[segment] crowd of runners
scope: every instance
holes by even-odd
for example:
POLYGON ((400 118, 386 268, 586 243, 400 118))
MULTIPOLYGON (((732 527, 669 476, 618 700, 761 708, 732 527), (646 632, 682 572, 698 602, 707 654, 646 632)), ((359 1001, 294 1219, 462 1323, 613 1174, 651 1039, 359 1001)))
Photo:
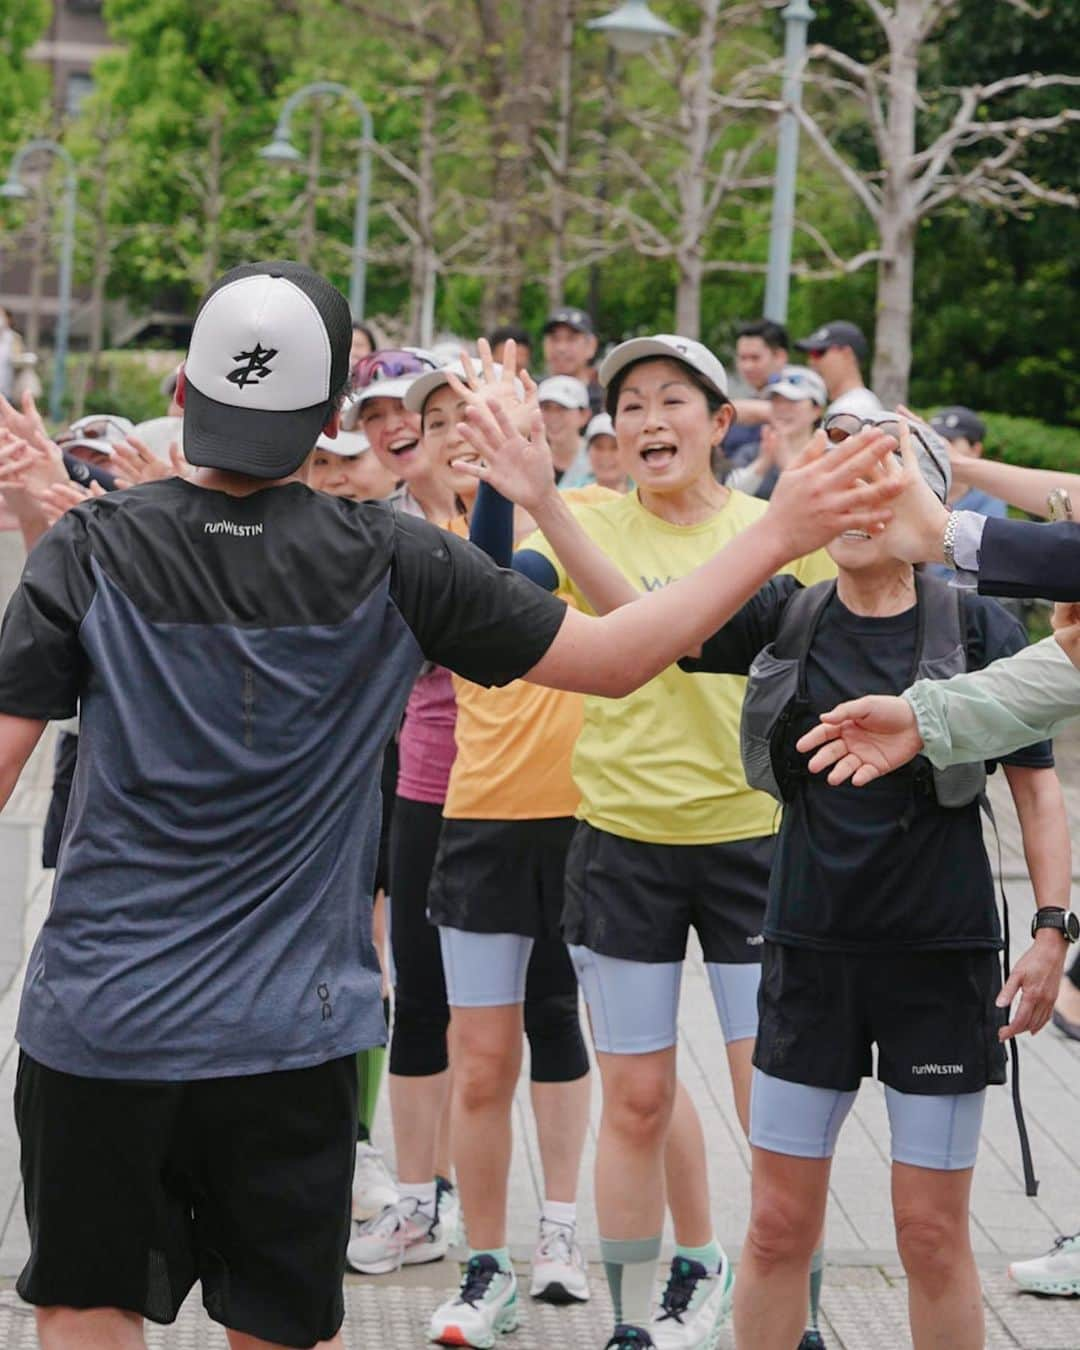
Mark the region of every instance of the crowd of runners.
MULTIPOLYGON (((589 314, 568 306, 550 314, 534 358, 524 329, 503 329, 455 354, 382 346, 326 281, 294 263, 236 268, 206 294, 165 417, 134 427, 118 410, 49 434, 31 399, 0 403, 0 492, 32 552, 0 637, 0 806, 48 721, 61 724, 44 862, 57 868, 52 910, 29 962, 17 1034, 21 1053, 16 1105, 33 1254, 19 1281, 46 1346, 140 1345, 142 1318, 170 1322, 195 1281, 236 1345, 311 1346, 340 1334, 342 1268, 373 1278, 465 1250, 461 1282, 416 1339, 487 1350, 517 1326, 523 1297, 506 1242, 513 1103, 526 1047, 544 1190, 526 1295, 561 1304, 591 1297, 576 1208, 595 1064, 603 1089, 595 1184, 601 1256, 615 1311, 608 1350, 712 1350, 733 1314, 739 1350, 824 1347, 819 1320, 831 1155, 862 1078, 877 1074, 889 1108, 896 1243, 909 1280, 913 1344, 975 1349, 985 1341, 967 1211, 987 1088, 1005 1082, 1007 1043, 1050 1022, 1080 1040, 1080 960, 1064 971, 1073 940, 1069 827, 1047 730, 1036 718, 965 764, 941 753, 878 754, 875 720, 819 722, 839 704, 984 670, 1028 646, 1015 610, 988 596, 991 531, 1012 504, 1071 516, 1069 475, 1030 475, 982 459, 984 423, 962 406, 923 419, 883 407, 863 380, 867 341, 852 322, 828 322, 795 344, 771 321, 743 324, 734 345, 739 391, 712 350, 681 335, 636 336, 601 353, 589 314), (751 1217, 736 1269, 714 1235, 703 1124, 678 1076, 679 990, 691 930, 703 956, 753 1168, 751 1217), (1031 949, 1003 973, 1002 928, 981 824, 986 775, 1000 765, 1015 803, 1039 915, 1031 949), (392 1120, 394 1174, 371 1139, 382 1095, 392 1120), (676 1247, 657 1287, 666 1211, 676 1247)), ((1080 1236, 1011 1269, 1022 1288, 1080 1294, 1080 1236)), ((997 593, 1076 600, 1059 574, 1057 586, 998 585, 997 593)), ((1060 608, 1063 636, 1080 616, 1060 608)))

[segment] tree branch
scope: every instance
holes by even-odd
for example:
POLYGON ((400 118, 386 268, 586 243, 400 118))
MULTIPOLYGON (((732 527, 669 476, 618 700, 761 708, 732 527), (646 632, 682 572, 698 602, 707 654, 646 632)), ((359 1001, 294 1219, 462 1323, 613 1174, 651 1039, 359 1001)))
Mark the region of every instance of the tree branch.
POLYGON ((880 198, 860 174, 839 154, 818 124, 805 108, 800 107, 796 111, 800 123, 821 154, 863 204, 876 224, 879 220, 881 207, 880 198))

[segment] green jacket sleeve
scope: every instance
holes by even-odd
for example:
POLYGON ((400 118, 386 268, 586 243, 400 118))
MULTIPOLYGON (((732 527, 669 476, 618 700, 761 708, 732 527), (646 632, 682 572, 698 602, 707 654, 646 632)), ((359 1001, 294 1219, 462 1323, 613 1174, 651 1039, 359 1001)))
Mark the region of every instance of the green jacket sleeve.
POLYGON ((936 768, 998 757, 1053 736, 1063 724, 1080 716, 1080 672, 1053 638, 1048 638, 1009 658, 997 661, 980 671, 956 676, 944 681, 920 680, 902 695, 913 708, 924 744, 924 754, 936 768))

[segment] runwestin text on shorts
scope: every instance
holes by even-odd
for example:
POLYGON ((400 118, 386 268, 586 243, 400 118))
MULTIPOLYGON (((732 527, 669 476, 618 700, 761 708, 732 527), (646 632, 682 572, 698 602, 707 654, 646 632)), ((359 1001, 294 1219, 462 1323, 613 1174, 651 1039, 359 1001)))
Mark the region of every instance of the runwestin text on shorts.
POLYGON ((246 537, 262 535, 264 528, 263 523, 247 524, 241 524, 230 521, 218 521, 204 523, 204 533, 211 534, 227 534, 233 536, 246 537))
POLYGON ((911 1071, 915 1076, 930 1075, 957 1075, 963 1073, 963 1066, 959 1064, 946 1064, 926 1063, 911 1066, 911 1071))

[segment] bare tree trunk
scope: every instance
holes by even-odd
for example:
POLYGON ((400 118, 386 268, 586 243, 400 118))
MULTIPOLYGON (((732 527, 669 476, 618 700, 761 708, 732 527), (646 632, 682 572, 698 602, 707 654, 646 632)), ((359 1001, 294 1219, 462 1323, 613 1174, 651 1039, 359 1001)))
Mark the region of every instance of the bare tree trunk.
POLYGON ((914 276, 914 254, 917 211, 912 183, 912 162, 915 154, 918 89, 919 28, 926 0, 898 0, 892 17, 886 28, 889 44, 889 97, 887 130, 890 153, 885 163, 879 229, 883 257, 878 269, 877 312, 872 387, 887 408, 906 400, 910 374, 914 276))
POLYGON ((680 253, 678 260, 679 271, 675 304, 675 330, 678 334, 689 338, 698 339, 700 335, 701 301, 704 270, 702 254, 699 249, 688 253, 680 253))
POLYGON ((701 27, 696 41, 697 59, 684 112, 686 127, 684 139, 686 157, 678 175, 678 187, 681 206, 680 241, 676 256, 679 272, 676 297, 676 327, 679 334, 695 339, 699 338, 705 238, 708 223, 706 207, 706 163, 710 144, 711 120, 710 99, 714 70, 720 0, 703 0, 701 27))
POLYGON ((317 97, 313 100, 311 136, 307 167, 307 179, 304 212, 298 242, 298 260, 306 266, 312 266, 317 240, 317 202, 322 159, 323 135, 324 131, 323 100, 317 97))
POLYGON ((564 302, 567 270, 565 254, 565 243, 568 214, 566 192, 569 170, 573 99, 573 54, 576 7, 575 0, 560 0, 559 14, 560 36, 560 56, 557 83, 557 111, 554 150, 555 163, 551 177, 551 228, 550 261, 547 290, 550 309, 555 309, 564 302))

